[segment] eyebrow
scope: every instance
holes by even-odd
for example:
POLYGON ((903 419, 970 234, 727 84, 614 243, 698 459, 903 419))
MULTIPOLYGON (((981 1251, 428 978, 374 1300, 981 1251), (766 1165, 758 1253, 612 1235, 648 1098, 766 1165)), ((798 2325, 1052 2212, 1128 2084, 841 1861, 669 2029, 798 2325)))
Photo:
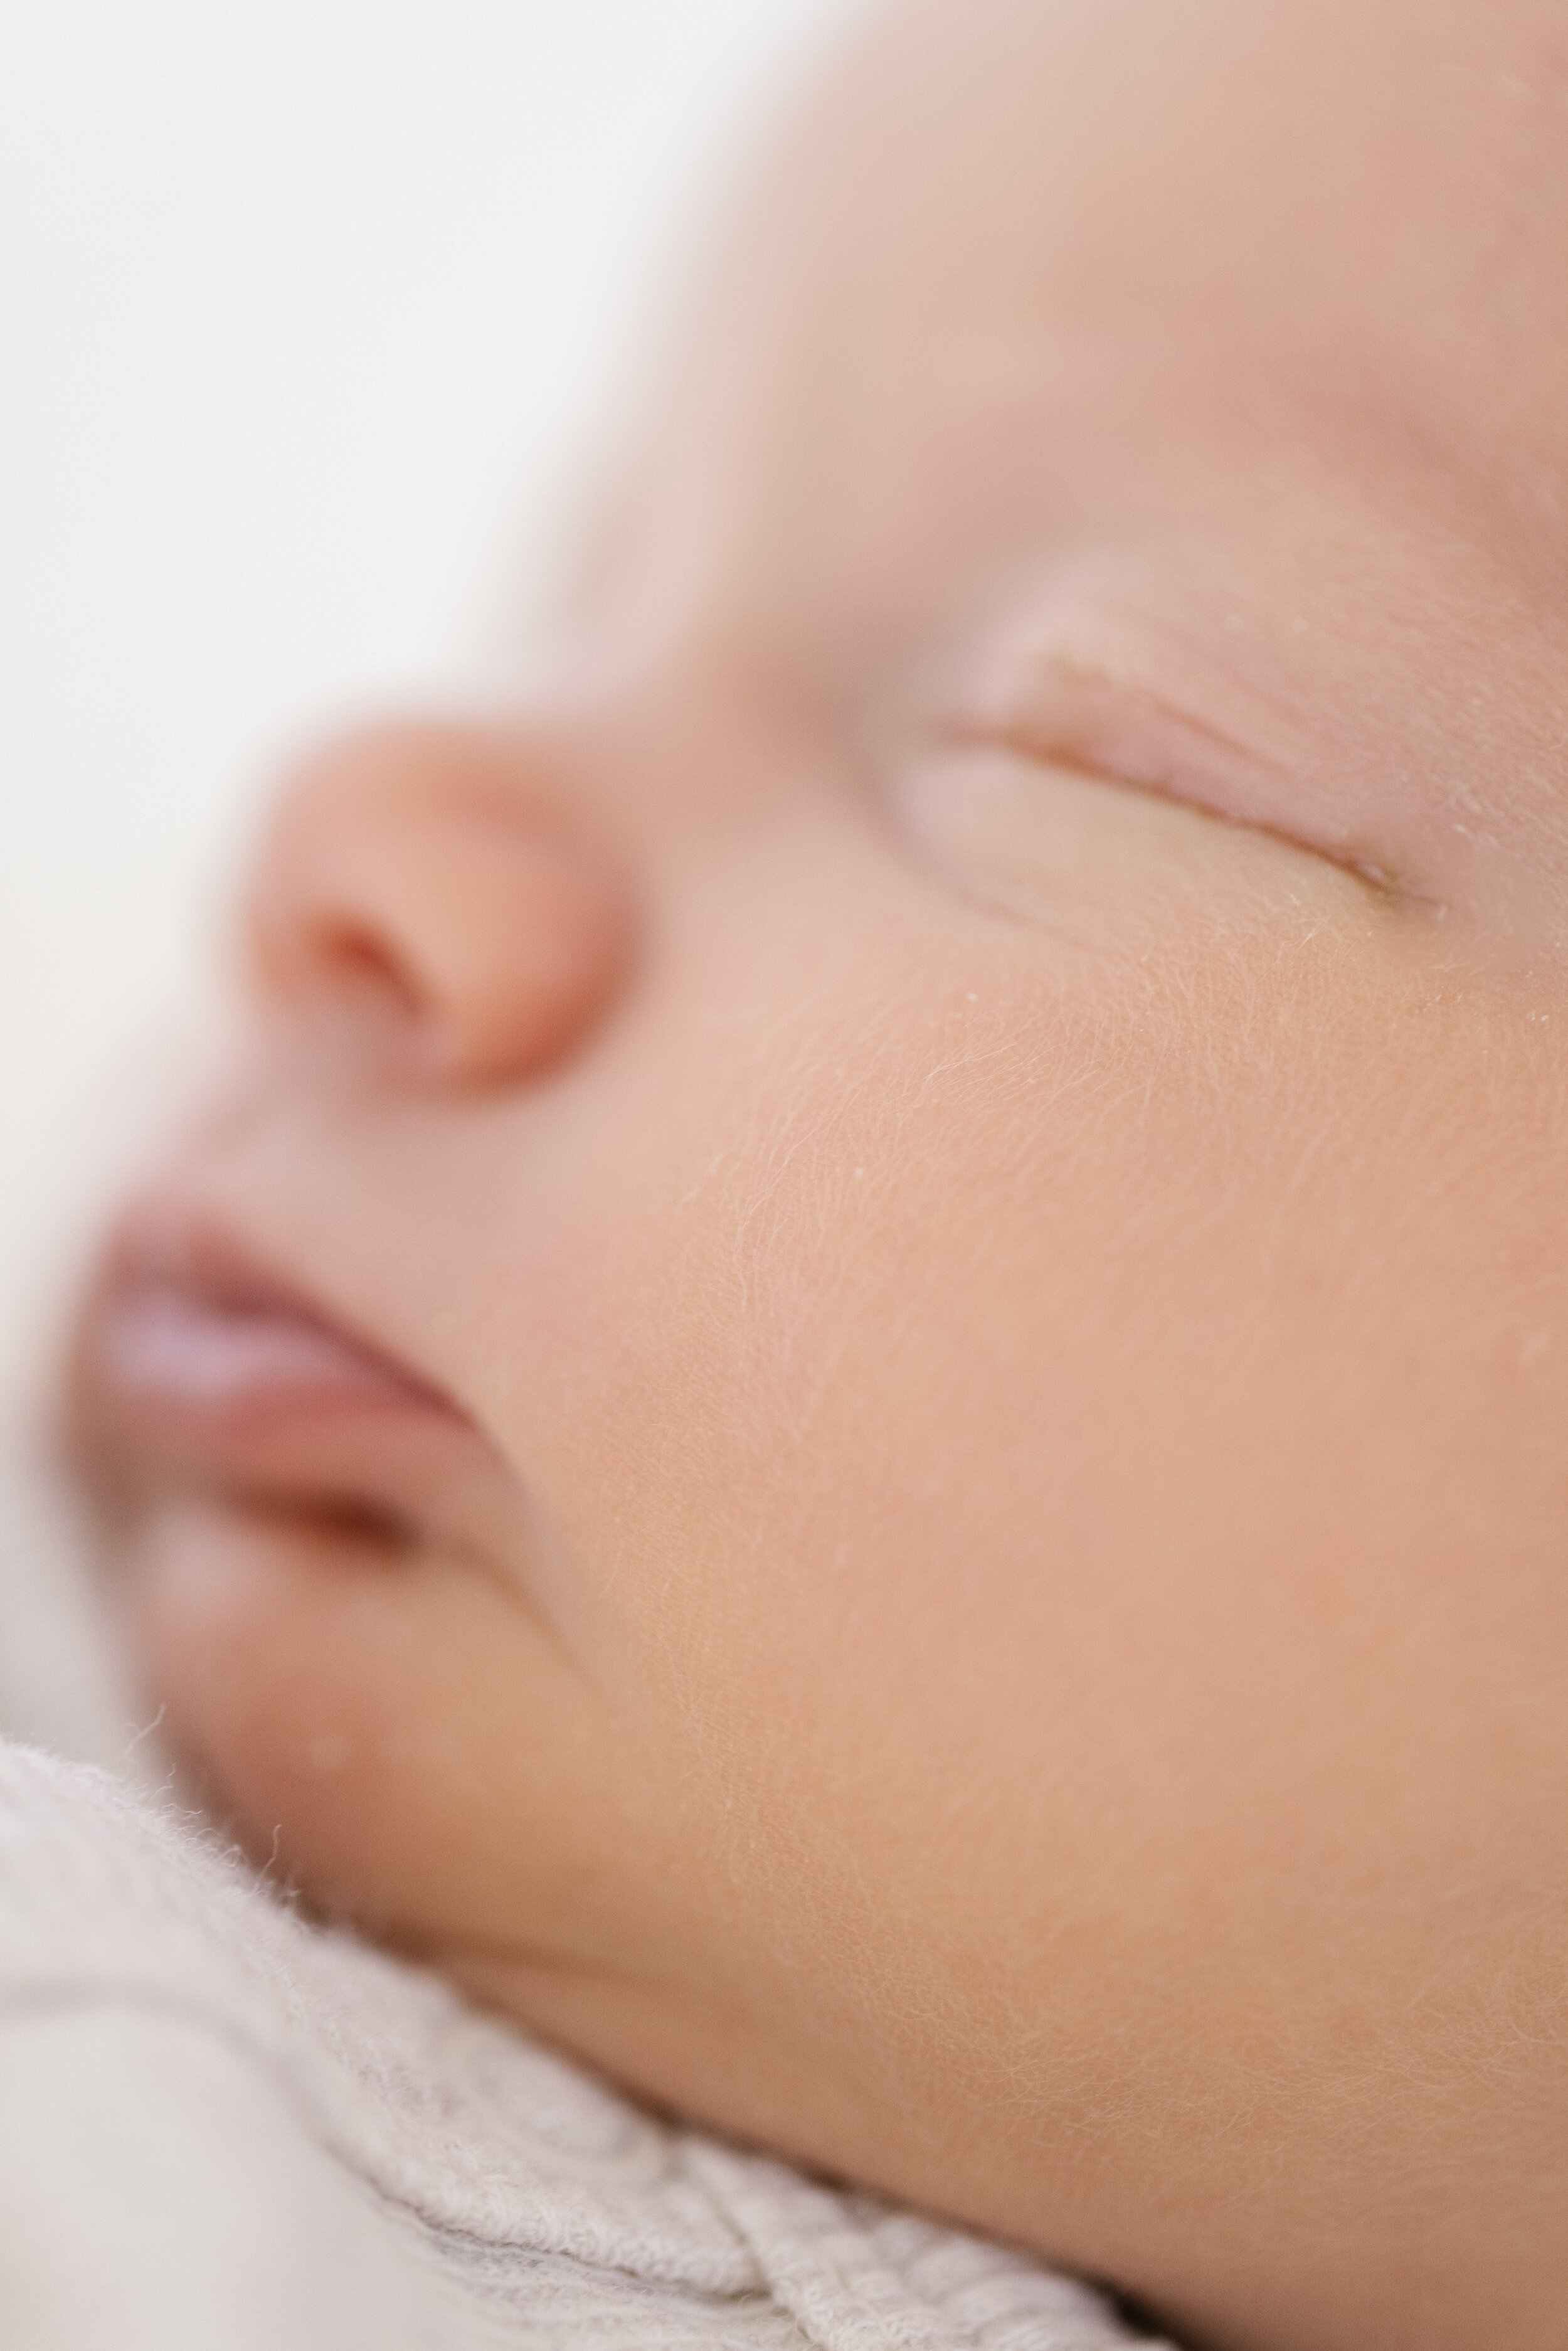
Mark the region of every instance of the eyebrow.
MULTIPOLYGON (((1309 411, 1329 427, 1332 461, 1372 515, 1386 524, 1434 528, 1480 559, 1507 595, 1509 583, 1529 601, 1560 614, 1568 564, 1568 429, 1560 429, 1558 447, 1540 447, 1531 457, 1521 444, 1524 413, 1515 405, 1503 410, 1484 435, 1478 428, 1473 402, 1462 411, 1440 406, 1368 375, 1352 385, 1322 386, 1309 411)), ((1559 423, 1568 411, 1552 408, 1559 423)))

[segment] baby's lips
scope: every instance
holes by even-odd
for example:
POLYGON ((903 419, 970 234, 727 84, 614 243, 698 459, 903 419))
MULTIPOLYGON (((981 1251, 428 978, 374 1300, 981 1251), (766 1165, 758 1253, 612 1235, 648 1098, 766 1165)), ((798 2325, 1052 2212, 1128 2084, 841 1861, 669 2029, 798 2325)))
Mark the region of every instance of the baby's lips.
POLYGON ((170 1286, 150 1283, 111 1291, 96 1321, 92 1342, 100 1376, 124 1399, 201 1416, 313 1398, 322 1405, 436 1402, 429 1391, 340 1332, 304 1314, 277 1309, 233 1308, 170 1286))
POLYGON ((113 1251, 83 1319, 73 1370, 69 1434, 82 1467, 116 1485, 252 1488, 278 1498, 391 1496, 431 1447, 450 1454, 455 1438, 469 1448, 478 1440, 472 1424, 444 1394, 287 1289, 225 1240, 208 1234, 131 1230, 113 1251))
POLYGON ((245 1557, 282 1562, 304 1544, 313 1556, 387 1562, 458 1558, 518 1600, 538 1538, 528 1493, 506 1453, 459 1402, 296 1291, 223 1230, 160 1215, 122 1228, 81 1321, 72 1368, 66 1442, 112 1543, 113 1560, 135 1580, 145 1545, 163 1523, 224 1524, 267 1541, 245 1557))

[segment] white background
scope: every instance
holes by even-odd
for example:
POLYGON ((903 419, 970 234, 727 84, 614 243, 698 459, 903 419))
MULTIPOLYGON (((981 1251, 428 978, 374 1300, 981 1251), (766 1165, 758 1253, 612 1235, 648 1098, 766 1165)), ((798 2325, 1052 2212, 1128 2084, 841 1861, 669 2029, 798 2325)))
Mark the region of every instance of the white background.
POLYGON ((637 337, 628 330, 770 99, 844 10, 843 0, 0 0, 0 1362, 10 1365, 37 1302, 37 1270, 58 1252, 115 1131, 157 1087, 155 1039, 172 1005, 196 993, 215 907, 259 789, 286 747, 335 713, 458 683, 541 546, 575 444, 637 337))

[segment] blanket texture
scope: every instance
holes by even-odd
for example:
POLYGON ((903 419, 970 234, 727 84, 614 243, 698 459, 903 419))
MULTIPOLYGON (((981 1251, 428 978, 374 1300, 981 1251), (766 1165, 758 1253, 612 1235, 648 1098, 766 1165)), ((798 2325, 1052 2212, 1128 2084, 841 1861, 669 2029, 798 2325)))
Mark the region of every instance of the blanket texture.
POLYGON ((655 2351, 1095 2351, 1136 2340, 1098 2296, 1019 2255, 648 2116, 585 2074, 470 2010, 440 1980, 298 1917, 195 1824, 101 1771, 7 1742, 0 1750, 0 2342, 23 2351, 381 2351, 578 2350, 624 2344, 655 2351))

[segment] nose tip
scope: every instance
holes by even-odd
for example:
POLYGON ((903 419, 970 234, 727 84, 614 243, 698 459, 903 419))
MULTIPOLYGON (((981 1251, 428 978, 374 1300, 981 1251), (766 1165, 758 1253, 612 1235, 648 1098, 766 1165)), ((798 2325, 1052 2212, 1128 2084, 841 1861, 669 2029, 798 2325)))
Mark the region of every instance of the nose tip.
POLYGON ((559 1058, 581 1035, 606 1001, 623 963, 629 930, 625 900, 607 857, 571 818, 520 733, 433 721, 383 726, 340 741, 308 762, 287 792, 268 829, 247 900, 247 931, 264 990, 296 1018, 375 1008, 421 1072, 445 1081, 477 1083, 517 1076, 559 1058))

